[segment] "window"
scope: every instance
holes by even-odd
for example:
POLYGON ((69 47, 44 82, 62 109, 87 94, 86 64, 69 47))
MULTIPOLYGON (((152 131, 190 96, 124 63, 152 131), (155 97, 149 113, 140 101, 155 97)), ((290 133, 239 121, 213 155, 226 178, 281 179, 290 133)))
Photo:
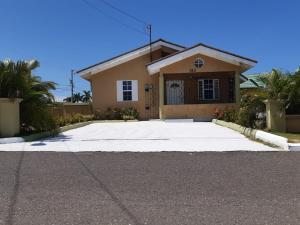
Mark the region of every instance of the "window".
POLYGON ((122 81, 123 89, 123 101, 132 101, 132 81, 122 81))
POLYGON ((199 69, 204 65, 204 61, 201 59, 199 58, 195 60, 194 65, 197 69, 199 69))
POLYGON ((200 79, 198 82, 198 99, 201 100, 214 100, 219 99, 219 80, 217 79, 200 79))
POLYGON ((118 102, 127 101, 138 101, 138 81, 136 80, 118 80, 117 83, 117 100, 118 102))

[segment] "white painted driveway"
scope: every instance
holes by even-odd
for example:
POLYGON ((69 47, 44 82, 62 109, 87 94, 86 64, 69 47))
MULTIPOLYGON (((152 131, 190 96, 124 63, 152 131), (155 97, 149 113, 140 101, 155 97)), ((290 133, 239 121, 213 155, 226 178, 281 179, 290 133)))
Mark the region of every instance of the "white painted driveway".
POLYGON ((271 151, 278 150, 254 141, 250 140, 241 134, 230 129, 207 122, 178 122, 147 121, 143 122, 122 122, 100 123, 95 123, 84 127, 71 130, 62 133, 57 137, 45 139, 41 141, 21 143, 5 144, 0 144, 0 151, 53 151, 64 152, 95 151, 125 151, 144 152, 167 151, 271 151))

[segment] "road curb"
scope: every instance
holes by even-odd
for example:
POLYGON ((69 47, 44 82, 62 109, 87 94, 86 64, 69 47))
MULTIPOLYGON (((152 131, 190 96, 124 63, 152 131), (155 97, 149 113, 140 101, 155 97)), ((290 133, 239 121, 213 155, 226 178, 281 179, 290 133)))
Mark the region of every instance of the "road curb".
POLYGON ((241 125, 230 122, 228 122, 221 120, 213 119, 212 122, 218 125, 220 125, 229 128, 238 132, 245 135, 246 136, 250 138, 255 139, 257 130, 251 128, 247 128, 242 126, 241 125))
MULTIPOLYGON (((283 137, 259 130, 244 127, 240 125, 230 122, 223 121, 221 120, 213 119, 213 123, 229 128, 238 132, 252 139, 261 141, 280 147, 284 150, 290 150, 291 145, 288 143, 288 139, 283 137)), ((299 145, 299 149, 300 151, 300 147, 299 145)))
POLYGON ((300 144, 298 143, 290 143, 289 146, 289 150, 292 151, 300 151, 300 144))

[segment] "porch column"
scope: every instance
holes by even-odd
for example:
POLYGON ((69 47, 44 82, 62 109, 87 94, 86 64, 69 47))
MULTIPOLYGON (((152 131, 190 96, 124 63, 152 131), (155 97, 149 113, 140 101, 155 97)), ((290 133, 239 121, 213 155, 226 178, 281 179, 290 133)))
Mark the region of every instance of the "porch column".
POLYGON ((237 71, 235 73, 235 99, 237 104, 240 104, 240 73, 241 72, 237 71))
POLYGON ((160 72, 159 79, 159 115, 160 119, 163 119, 163 114, 162 110, 164 103, 164 76, 162 72, 160 72))

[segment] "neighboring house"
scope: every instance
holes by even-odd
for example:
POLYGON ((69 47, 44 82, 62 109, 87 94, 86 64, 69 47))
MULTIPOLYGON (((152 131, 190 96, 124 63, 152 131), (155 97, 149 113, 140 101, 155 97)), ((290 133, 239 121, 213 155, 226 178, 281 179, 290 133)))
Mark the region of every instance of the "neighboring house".
POLYGON ((265 86, 263 82, 258 78, 261 76, 265 76, 268 74, 266 73, 259 73, 255 74, 247 75, 242 75, 248 80, 240 84, 241 91, 242 90, 247 90, 260 88, 264 88, 265 86))
POLYGON ((91 82, 93 101, 93 109, 99 111, 104 111, 108 108, 121 107, 134 107, 139 111, 141 119, 164 118, 184 118, 211 119, 216 108, 233 107, 237 107, 240 100, 240 81, 247 81, 241 74, 256 65, 257 61, 209 46, 202 44, 198 44, 190 48, 186 48, 180 45, 160 39, 149 45, 149 44, 107 60, 77 71, 83 78, 91 82))

